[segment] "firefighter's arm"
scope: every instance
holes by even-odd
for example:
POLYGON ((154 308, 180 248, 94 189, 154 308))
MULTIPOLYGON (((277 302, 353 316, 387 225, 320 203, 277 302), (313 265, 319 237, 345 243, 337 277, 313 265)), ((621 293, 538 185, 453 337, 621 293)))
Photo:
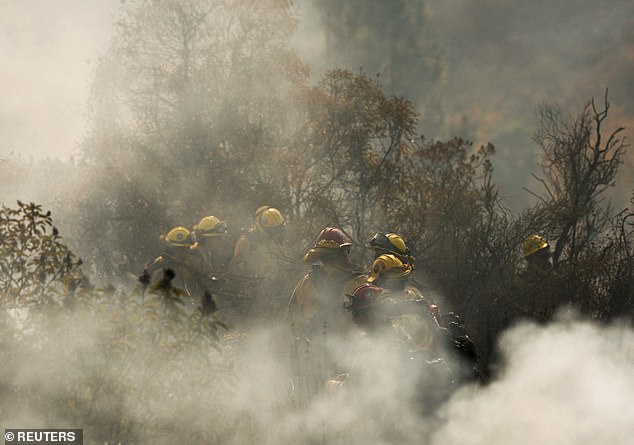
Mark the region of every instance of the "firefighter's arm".
POLYGON ((350 303, 350 295, 352 295, 357 288, 367 283, 368 275, 358 275, 348 280, 344 283, 341 295, 341 300, 344 306, 350 303))
POLYGON ((144 266, 144 270, 148 271, 148 273, 151 273, 160 268, 164 266, 166 262, 165 256, 163 255, 157 257, 149 263, 145 265, 144 266))
POLYGON ((285 317, 291 328, 294 335, 299 336, 304 335, 307 321, 313 314, 310 313, 312 308, 314 314, 314 308, 311 307, 310 296, 312 287, 310 284, 308 275, 305 275, 298 283, 295 287, 292 293, 288 303, 285 317))
POLYGON ((237 241, 234 250, 233 256, 228 266, 228 272, 233 275, 240 276, 245 275, 245 269, 248 257, 250 250, 250 242, 245 236, 241 236, 237 241))
POLYGON ((200 276, 207 276, 208 274, 206 270, 205 263, 203 256, 198 247, 191 247, 188 255, 182 262, 186 267, 196 274, 200 276))
POLYGON ((153 260, 149 263, 144 265, 144 268, 141 274, 137 277, 140 283, 145 286, 149 285, 152 279, 153 274, 158 270, 164 268, 162 267, 167 267, 165 256, 161 255, 153 260))

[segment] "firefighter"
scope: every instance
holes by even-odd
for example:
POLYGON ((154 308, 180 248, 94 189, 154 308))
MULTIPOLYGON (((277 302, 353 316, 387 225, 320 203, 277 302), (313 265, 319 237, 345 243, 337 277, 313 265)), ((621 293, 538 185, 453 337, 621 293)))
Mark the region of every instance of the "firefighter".
POLYGON ((193 235, 206 265, 208 274, 213 277, 217 277, 223 275, 226 271, 231 255, 226 253, 230 251, 227 244, 228 240, 228 230, 226 222, 221 220, 215 216, 211 215, 202 218, 193 228, 193 235))
POLYGON ((442 313, 437 305, 427 300, 412 281, 413 266, 408 263, 403 263, 396 255, 382 254, 374 261, 368 283, 382 287, 384 295, 383 300, 392 302, 388 314, 394 327, 401 330, 403 337, 409 341, 409 352, 421 352, 426 361, 435 356, 450 359, 453 377, 457 381, 480 379, 477 364, 477 355, 475 345, 466 332, 464 323, 461 318, 452 312, 442 313))
POLYGON ((287 319, 292 326, 295 334, 311 336, 320 331, 324 323, 337 332, 344 332, 350 325, 350 319, 343 309, 350 293, 361 284, 365 283, 367 276, 360 272, 356 271, 350 260, 350 253, 351 243, 340 229, 333 227, 326 227, 320 232, 311 248, 304 256, 304 262, 312 265, 311 270, 298 282, 293 291, 287 309, 287 319))
POLYGON ((498 344, 498 339, 502 333, 520 321, 530 320, 541 323, 547 322, 551 318, 554 305, 552 301, 556 289, 560 289, 551 262, 550 245, 542 235, 532 234, 522 240, 520 250, 524 263, 524 267, 520 269, 510 278, 508 286, 502 285, 496 292, 493 299, 492 310, 482 313, 483 323, 486 327, 481 349, 483 366, 486 380, 493 378, 502 368, 503 356, 498 344))
POLYGON ((285 280, 284 271, 288 269, 288 259, 285 255, 286 250, 284 236, 286 224, 285 218, 278 209, 268 206, 260 206, 255 213, 254 224, 250 230, 239 237, 234 248, 233 256, 228 265, 228 278, 233 281, 233 286, 236 294, 247 300, 248 304, 242 311, 251 318, 263 320, 274 318, 280 314, 284 306, 285 296, 290 290, 285 280))
POLYGON ((256 210, 254 225, 250 230, 239 238, 235 245, 233 257, 229 264, 229 272, 234 275, 239 276, 253 276, 258 277, 263 276, 266 265, 261 259, 258 251, 263 251, 267 250, 272 251, 278 250, 279 246, 283 243, 283 234, 285 227, 285 219, 282 214, 278 209, 267 206, 261 206, 256 210))
MULTIPOLYGON (((411 254, 410 250, 402 237, 396 233, 392 232, 377 232, 370 240, 367 247, 375 252, 372 261, 376 260, 380 256, 384 254, 388 254, 396 256, 401 262, 414 268, 415 257, 411 254)), ((411 273, 408 279, 411 284, 418 288, 422 287, 421 286, 411 273)))
POLYGON ((526 268, 519 273, 515 283, 517 298, 518 311, 522 316, 546 323, 552 316, 555 308, 554 293, 556 278, 551 260, 550 245, 542 235, 534 234, 527 237, 523 243, 523 253, 526 264, 526 268))
POLYGON ((304 258, 305 263, 311 264, 311 270, 300 279, 293 291, 287 306, 286 319, 289 324, 293 338, 291 354, 291 366, 293 370, 293 398, 299 407, 305 406, 311 398, 325 388, 328 382, 335 376, 343 374, 347 368, 345 361, 346 336, 354 326, 351 317, 344 307, 348 300, 348 294, 366 281, 367 276, 356 271, 350 261, 350 253, 351 243, 340 229, 333 227, 326 227, 319 234, 304 258), (333 352, 332 346, 337 346, 338 353, 333 352))
POLYGON ((355 323, 361 330, 364 334, 372 334, 380 331, 386 326, 390 312, 390 307, 395 307, 396 304, 394 300, 387 296, 383 288, 377 286, 369 283, 365 283, 355 289, 349 296, 349 302, 344 306, 350 313, 355 323))
POLYGON ((403 238, 398 234, 391 232, 384 233, 382 232, 377 232, 371 239, 368 244, 368 248, 373 249, 375 253, 374 260, 383 254, 390 254, 396 256, 402 263, 413 265, 415 258, 411 255, 410 251, 403 238))
MULTIPOLYGON (((401 283, 388 289, 368 283, 355 289, 346 308, 350 311, 355 322, 360 329, 360 334, 355 345, 362 353, 379 347, 390 360, 390 370, 399 378, 408 378, 403 384, 412 390, 408 392, 413 399, 407 403, 420 409, 425 415, 432 414, 448 397, 456 383, 453 369, 445 359, 445 350, 441 348, 446 337, 434 317, 434 313, 422 298, 411 300, 403 299, 403 292, 407 293, 408 297, 422 297, 411 288, 402 284, 406 279, 408 267, 404 267, 396 257, 382 258, 383 254, 376 260, 388 266, 380 272, 383 277, 376 278, 373 282, 382 281, 384 285, 389 280, 401 283)), ((368 371, 362 366, 357 365, 343 383, 368 381, 368 376, 372 376, 372 370, 368 371)))
POLYGON ((168 280, 171 286, 184 290, 187 296, 186 301, 188 309, 193 310, 204 294, 208 290, 209 282, 203 257, 194 242, 192 234, 186 227, 176 226, 161 238, 164 244, 164 250, 159 256, 144 266, 143 272, 139 278, 140 282, 145 285, 161 283, 167 277, 173 277, 173 280, 168 280))
POLYGON ((427 303, 420 290, 410 282, 413 265, 403 262, 393 254, 381 254, 374 260, 368 282, 373 285, 383 288, 383 293, 402 308, 406 309, 396 322, 406 331, 412 331, 408 336, 412 342, 411 349, 418 351, 428 351, 428 355, 433 355, 434 343, 440 325, 432 306, 427 303))
POLYGON ((550 261, 551 257, 550 246, 548 242, 540 235, 535 234, 527 237, 523 243, 523 249, 524 257, 527 263, 527 273, 541 273, 548 272, 552 269, 552 265, 550 261))

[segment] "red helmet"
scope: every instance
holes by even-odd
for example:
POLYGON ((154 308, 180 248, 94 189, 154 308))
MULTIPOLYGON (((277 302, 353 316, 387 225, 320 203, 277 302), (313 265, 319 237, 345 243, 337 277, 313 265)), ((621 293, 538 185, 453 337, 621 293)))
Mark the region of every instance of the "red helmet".
POLYGON ((352 245, 344 234, 340 229, 332 227, 325 227, 319 234, 314 243, 312 248, 306 254, 304 258, 304 262, 312 262, 313 260, 321 258, 325 255, 337 252, 344 248, 352 245))
POLYGON ((363 284, 355 289, 352 294, 348 295, 351 300, 347 307, 354 314, 371 308, 384 300, 381 294, 383 289, 377 286, 370 284, 363 284))

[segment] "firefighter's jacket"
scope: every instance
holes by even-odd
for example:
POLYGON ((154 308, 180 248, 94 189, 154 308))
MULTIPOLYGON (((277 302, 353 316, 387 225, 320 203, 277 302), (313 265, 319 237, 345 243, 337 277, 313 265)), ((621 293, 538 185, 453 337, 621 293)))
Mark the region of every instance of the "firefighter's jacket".
POLYGON ((240 236, 236 243, 233 256, 228 266, 228 277, 230 281, 230 286, 238 296, 253 298, 254 310, 262 315, 271 316, 278 316, 283 308, 292 285, 288 280, 289 260, 285 255, 286 250, 283 243, 277 241, 265 233, 250 231, 240 236))
POLYGON ((514 315, 526 318, 535 319, 541 322, 546 322, 551 318, 556 308, 558 302, 554 299, 562 294, 561 289, 563 281, 559 273, 552 268, 552 266, 544 269, 529 264, 527 268, 521 272, 515 277, 512 302, 514 315))
POLYGON ((218 238, 221 243, 210 244, 210 241, 202 240, 197 243, 198 249, 200 252, 207 275, 213 277, 221 277, 227 272, 228 264, 232 257, 231 249, 227 248, 229 241, 218 238))
POLYGON ((199 299, 210 284, 203 257, 200 252, 194 245, 190 247, 180 247, 167 249, 159 256, 145 266, 144 269, 150 275, 152 284, 158 283, 162 279, 164 269, 172 269, 175 275, 172 286, 183 289, 192 297, 199 299))
POLYGON ((397 335, 406 346, 410 354, 423 351, 431 351, 438 346, 439 325, 430 311, 429 305, 418 288, 412 285, 406 285, 402 291, 391 291, 385 288, 382 292, 384 299, 392 308, 386 308, 388 320, 397 335))
POLYGON ((321 333, 327 332, 331 335, 344 334, 352 327, 352 319, 345 307, 350 295, 357 287, 365 283, 368 277, 361 273, 326 265, 315 265, 298 283, 294 288, 287 307, 286 318, 295 336, 305 336, 309 338, 321 333))

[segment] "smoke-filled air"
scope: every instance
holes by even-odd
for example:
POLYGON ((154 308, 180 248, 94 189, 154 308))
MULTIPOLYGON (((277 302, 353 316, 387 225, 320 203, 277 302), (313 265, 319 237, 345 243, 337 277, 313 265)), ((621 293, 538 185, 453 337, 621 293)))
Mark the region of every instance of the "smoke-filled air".
POLYGON ((546 2, 437 0, 122 0, 71 2, 0 1, 0 429, 82 429, 85 445, 172 444, 487 444, 627 445, 634 439, 634 186, 629 142, 634 121, 634 3, 623 0, 546 2))

